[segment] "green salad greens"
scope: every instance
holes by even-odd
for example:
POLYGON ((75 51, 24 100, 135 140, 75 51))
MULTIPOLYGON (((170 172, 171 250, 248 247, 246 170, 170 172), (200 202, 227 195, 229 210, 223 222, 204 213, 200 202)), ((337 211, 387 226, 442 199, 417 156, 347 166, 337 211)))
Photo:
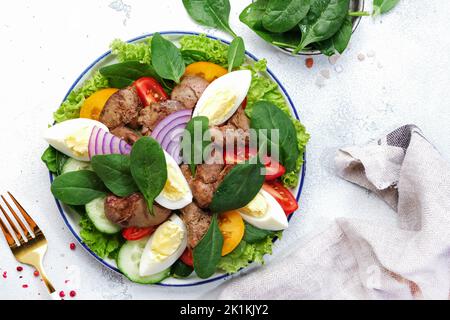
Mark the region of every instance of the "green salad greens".
POLYGON ((83 241, 95 254, 102 258, 107 258, 116 259, 119 250, 124 241, 123 242, 122 238, 120 234, 112 235, 108 235, 101 232, 97 230, 89 218, 85 214, 80 221, 80 225, 81 229, 80 234, 83 241))
POLYGON ((267 236, 265 240, 250 244, 243 239, 236 249, 229 254, 225 256, 220 259, 218 264, 218 268, 226 272, 231 274, 236 272, 243 268, 247 267, 252 261, 257 263, 264 264, 264 255, 272 253, 273 241, 276 236, 280 237, 282 232, 280 232, 273 236, 267 236))
POLYGON ((189 35, 183 36, 180 40, 180 46, 181 51, 194 51, 201 52, 204 56, 206 61, 215 63, 224 67, 228 67, 228 46, 219 40, 212 39, 204 35, 189 35))
POLYGON ((58 110, 54 114, 54 120, 57 122, 61 122, 72 119, 79 118, 80 109, 86 99, 91 95, 101 89, 108 88, 108 80, 99 73, 97 72, 78 89, 76 89, 69 94, 67 98, 62 104, 58 110))

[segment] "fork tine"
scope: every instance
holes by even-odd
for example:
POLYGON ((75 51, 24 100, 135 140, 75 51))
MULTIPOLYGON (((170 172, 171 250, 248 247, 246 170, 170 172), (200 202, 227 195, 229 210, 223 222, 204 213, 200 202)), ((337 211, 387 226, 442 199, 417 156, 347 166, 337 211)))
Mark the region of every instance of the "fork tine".
POLYGON ((41 231, 38 225, 37 224, 26 211, 22 206, 10 192, 9 191, 7 192, 23 216, 29 225, 31 229, 35 234, 41 232, 41 231))
POLYGON ((23 240, 21 233, 18 230, 16 226, 11 219, 4 209, 0 203, 0 209, 11 227, 13 230, 16 236, 18 241, 21 242, 21 240, 23 240))
POLYGON ((22 230, 24 234, 27 239, 31 239, 33 237, 28 230, 28 229, 24 224, 15 211, 8 202, 2 194, 1 197, 19 225, 22 230))
MULTIPOLYGON (((15 245, 16 245, 14 238, 11 234, 7 227, 4 223, 2 219, 0 217, 0 227, 3 232, 4 235, 7 241, 9 246, 11 247, 15 245)), ((2 207, 2 211, 4 211, 3 209, 2 207)), ((1 204, 0 206, 1 208, 1 204)))

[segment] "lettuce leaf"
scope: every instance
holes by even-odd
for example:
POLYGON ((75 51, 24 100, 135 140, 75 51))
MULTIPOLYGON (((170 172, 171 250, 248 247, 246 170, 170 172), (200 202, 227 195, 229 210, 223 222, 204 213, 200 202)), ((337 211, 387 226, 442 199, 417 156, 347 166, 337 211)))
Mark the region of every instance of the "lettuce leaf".
POLYGON ((54 120, 59 123, 67 120, 72 119, 79 118, 80 109, 84 102, 86 98, 87 98, 94 93, 99 90, 108 87, 108 82, 106 78, 102 76, 98 71, 93 76, 93 77, 88 80, 79 88, 72 91, 54 114, 54 120))
POLYGON ((145 41, 138 43, 128 43, 121 40, 117 39, 112 42, 110 46, 111 48, 112 54, 116 56, 120 63, 121 62, 134 61, 138 61, 144 64, 151 64, 151 37, 145 41))
POLYGON ((191 50, 201 52, 205 56, 207 61, 215 63, 224 67, 228 67, 228 46, 219 40, 209 38, 205 35, 189 35, 183 36, 180 40, 181 50, 191 50))
POLYGON ((241 269, 246 267, 252 262, 256 262, 264 265, 264 255, 268 254, 272 254, 273 240, 276 237, 281 237, 282 232, 278 232, 275 236, 268 236, 265 240, 252 244, 242 241, 235 250, 234 250, 229 254, 221 258, 218 265, 218 268, 230 274, 235 273, 241 269))
POLYGON ((91 250, 101 258, 108 257, 112 259, 116 259, 119 250, 123 243, 123 241, 119 234, 115 235, 109 235, 102 233, 96 229, 92 222, 87 216, 83 216, 80 221, 80 225, 81 229, 80 234, 83 241, 91 250))
POLYGON ((305 128, 300 121, 294 118, 291 114, 290 109, 283 95, 278 87, 278 84, 273 81, 272 80, 261 75, 261 72, 267 71, 267 61, 263 59, 251 65, 247 65, 240 68, 252 71, 252 82, 247 97, 248 101, 247 102, 246 113, 251 119, 251 115, 253 107, 256 102, 264 100, 272 103, 288 114, 292 121, 296 130, 297 136, 297 143, 300 154, 299 158, 297 160, 296 168, 294 171, 286 173, 282 178, 283 184, 288 187, 294 188, 298 185, 299 179, 299 173, 303 164, 303 155, 307 143, 310 137, 305 128))

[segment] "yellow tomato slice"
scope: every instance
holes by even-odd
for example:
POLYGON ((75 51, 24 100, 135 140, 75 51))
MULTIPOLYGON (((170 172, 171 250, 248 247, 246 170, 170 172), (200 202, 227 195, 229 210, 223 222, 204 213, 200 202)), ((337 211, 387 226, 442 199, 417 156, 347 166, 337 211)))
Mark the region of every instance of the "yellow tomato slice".
POLYGON ((202 77, 209 82, 211 82, 220 77, 228 73, 227 69, 224 68, 216 64, 209 62, 196 62, 191 64, 186 67, 185 75, 196 75, 202 77))
POLYGON ((99 120, 100 115, 107 101, 114 93, 118 91, 118 89, 112 88, 106 88, 108 89, 103 89, 96 92, 86 99, 80 110, 80 118, 87 118, 95 120, 99 120))
POLYGON ((219 216, 219 228, 223 236, 224 240, 222 251, 222 257, 230 253, 238 246, 242 239, 244 235, 245 227, 244 222, 240 214, 236 211, 231 211, 223 213, 219 216))

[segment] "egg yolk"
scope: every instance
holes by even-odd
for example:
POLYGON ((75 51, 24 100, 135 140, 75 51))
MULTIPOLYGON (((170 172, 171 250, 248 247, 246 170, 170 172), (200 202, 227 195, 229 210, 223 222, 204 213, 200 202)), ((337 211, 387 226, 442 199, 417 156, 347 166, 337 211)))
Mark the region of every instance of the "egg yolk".
POLYGON ((171 164, 167 164, 167 180, 165 185, 162 191, 162 195, 166 198, 170 200, 175 201, 182 199, 184 195, 188 192, 188 187, 183 179, 179 176, 179 172, 171 164))
POLYGON ((264 197, 261 193, 258 193, 256 197, 248 204, 245 207, 240 209, 239 211, 244 214, 255 217, 261 217, 265 215, 267 211, 268 207, 268 203, 264 197))
POLYGON ((67 147, 72 151, 75 156, 79 156, 80 157, 88 155, 88 146, 91 132, 88 127, 82 127, 66 137, 64 141, 67 147))
POLYGON ((176 251, 180 246, 184 237, 184 233, 181 227, 175 223, 171 221, 167 221, 158 228, 155 232, 153 236, 153 241, 151 246, 151 250, 153 254, 156 261, 163 261, 176 252, 176 251))
POLYGON ((209 98, 204 104, 199 113, 204 116, 208 118, 213 125, 219 123, 225 115, 229 113, 229 112, 234 106, 237 99, 236 95, 235 95, 229 90, 221 90, 216 93, 209 98))

